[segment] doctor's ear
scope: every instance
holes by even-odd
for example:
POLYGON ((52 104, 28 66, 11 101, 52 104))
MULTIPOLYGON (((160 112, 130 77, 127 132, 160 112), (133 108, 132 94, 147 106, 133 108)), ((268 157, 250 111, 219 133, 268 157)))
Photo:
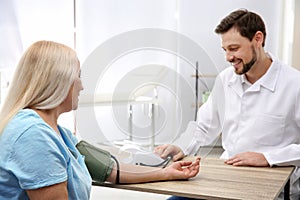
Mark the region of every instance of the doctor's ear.
POLYGON ((254 41, 256 45, 256 47, 263 46, 264 39, 264 35, 261 31, 257 31, 254 36, 252 40, 254 40, 254 41))

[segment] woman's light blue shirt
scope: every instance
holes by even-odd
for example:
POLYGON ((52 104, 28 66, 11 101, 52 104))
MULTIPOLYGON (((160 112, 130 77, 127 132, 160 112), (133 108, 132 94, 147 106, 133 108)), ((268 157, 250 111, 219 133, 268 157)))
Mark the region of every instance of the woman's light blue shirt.
POLYGON ((16 199, 29 199, 25 190, 35 189, 67 181, 67 186, 69 199, 76 199, 85 200, 89 199, 91 187, 91 178, 84 162, 83 158, 75 147, 77 140, 70 131, 59 126, 60 136, 48 125, 43 120, 36 112, 30 109, 25 109, 18 112, 17 114, 8 124, 0 137, 0 199, 3 200, 7 199, 11 200, 16 199))

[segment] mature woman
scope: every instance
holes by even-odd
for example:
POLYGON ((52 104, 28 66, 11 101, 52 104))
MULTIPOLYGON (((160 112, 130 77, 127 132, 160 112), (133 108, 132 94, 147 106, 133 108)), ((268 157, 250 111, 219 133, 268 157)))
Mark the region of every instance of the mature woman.
MULTIPOLYGON (((83 88, 80 77, 80 64, 75 51, 64 45, 49 41, 39 41, 30 46, 20 60, 18 65, 8 93, 0 114, 0 199, 81 199, 89 199, 91 186, 91 177, 82 157, 76 148, 77 140, 70 131, 58 125, 57 120, 60 114, 76 109, 78 105, 78 95, 83 88)), ((123 173, 121 166, 120 182, 125 183, 180 179, 187 179, 196 175, 199 171, 199 158, 194 162, 177 162, 164 169, 157 169, 135 166, 123 173), (144 173, 130 173, 139 171, 144 173)), ((116 167, 113 166, 105 181, 115 182, 116 174, 116 167)))

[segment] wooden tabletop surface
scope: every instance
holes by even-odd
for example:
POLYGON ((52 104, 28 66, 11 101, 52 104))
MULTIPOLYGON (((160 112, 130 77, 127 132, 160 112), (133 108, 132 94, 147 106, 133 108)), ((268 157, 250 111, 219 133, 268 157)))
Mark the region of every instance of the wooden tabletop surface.
POLYGON ((201 158, 201 168, 199 174, 194 178, 184 181, 169 181, 135 184, 123 184, 119 185, 104 183, 92 183, 94 185, 133 190, 137 191, 148 192, 171 195, 182 196, 201 199, 246 199, 253 200, 276 199, 289 179, 294 167, 236 167, 224 164, 224 160, 213 158, 201 158))

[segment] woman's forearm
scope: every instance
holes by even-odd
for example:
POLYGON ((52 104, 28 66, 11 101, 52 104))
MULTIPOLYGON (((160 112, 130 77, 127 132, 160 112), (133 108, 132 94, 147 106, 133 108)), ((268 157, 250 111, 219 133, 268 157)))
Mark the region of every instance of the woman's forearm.
MULTIPOLYGON (((141 166, 139 166, 127 164, 121 164, 119 169, 120 173, 120 183, 136 183, 149 182, 154 181, 167 180, 167 174, 163 173, 164 169, 160 168, 141 166)), ((116 167, 114 167, 110 176, 107 180, 108 181, 114 183, 116 182, 116 177, 117 171, 116 167)))
MULTIPOLYGON (((149 167, 136 165, 126 164, 121 164, 119 171, 120 172, 119 181, 121 183, 136 183, 149 182, 167 180, 184 179, 188 179, 197 175, 199 171, 200 167, 200 158, 195 158, 195 162, 189 161, 183 161, 175 162, 164 168, 149 167)), ((117 175, 117 169, 115 165, 110 175, 107 179, 108 182, 116 183, 117 175)))

